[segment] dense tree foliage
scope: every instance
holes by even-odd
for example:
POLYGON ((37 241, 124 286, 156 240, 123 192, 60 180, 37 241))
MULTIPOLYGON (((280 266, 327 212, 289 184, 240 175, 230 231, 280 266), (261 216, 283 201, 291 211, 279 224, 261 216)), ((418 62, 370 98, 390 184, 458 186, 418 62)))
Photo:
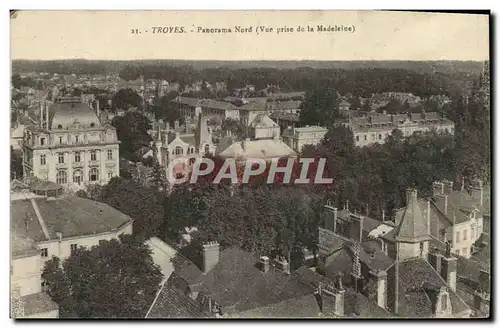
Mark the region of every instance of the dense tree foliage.
POLYGON ((172 101, 178 94, 175 92, 171 92, 165 96, 161 97, 154 105, 152 109, 157 119, 162 119, 170 123, 171 126, 173 126, 174 122, 181 119, 181 116, 177 106, 172 101))
POLYGON ((116 128, 118 138, 120 142, 120 156, 132 161, 138 161, 139 159, 135 152, 143 146, 149 146, 149 144, 152 139, 148 132, 151 128, 151 124, 148 118, 138 112, 128 112, 123 116, 117 116, 113 119, 111 124, 116 128))
POLYGON ((300 123, 303 125, 325 125, 332 124, 339 115, 339 106, 340 100, 337 92, 333 89, 327 86, 316 88, 306 93, 306 97, 304 101, 301 105, 300 118, 300 123))
POLYGON ((129 89, 120 89, 117 93, 113 95, 112 100, 112 105, 113 109, 124 109, 126 110, 132 108, 142 108, 143 99, 134 90, 127 88, 129 89))
POLYGON ((48 293, 59 306, 61 318, 144 318, 155 296, 163 277, 159 267, 154 264, 149 247, 143 243, 143 239, 130 235, 121 235, 119 239, 105 240, 98 245, 90 248, 81 247, 76 250, 60 266, 60 260, 54 257, 46 263, 42 275, 42 279, 48 288, 48 293))
POLYGON ((14 179, 18 179, 22 178, 23 174, 22 159, 22 153, 19 151, 15 151, 11 145, 10 150, 10 155, 11 159, 10 164, 10 174, 11 180, 14 179))
POLYGON ((137 183, 133 180, 127 180, 115 177, 106 185, 102 187, 95 187, 87 191, 81 192, 77 195, 87 198, 106 203, 132 218, 134 221, 133 230, 135 234, 148 238, 157 234, 163 226, 164 214, 164 210, 161 204, 162 195, 156 187, 145 186, 137 183))

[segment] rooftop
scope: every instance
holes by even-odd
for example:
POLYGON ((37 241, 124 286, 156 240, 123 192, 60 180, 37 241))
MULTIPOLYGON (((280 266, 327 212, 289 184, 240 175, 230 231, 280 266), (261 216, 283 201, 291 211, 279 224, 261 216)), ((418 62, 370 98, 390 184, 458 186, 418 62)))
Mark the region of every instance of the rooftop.
POLYGON ((68 195, 55 199, 37 198, 21 200, 16 200, 11 202, 11 228, 13 232, 22 237, 26 237, 36 242, 40 242, 49 239, 56 239, 58 232, 62 233, 63 238, 80 236, 103 233, 113 231, 123 226, 132 222, 131 218, 106 204, 78 197, 68 195), (42 221, 47 230, 48 236, 45 236, 44 229, 39 222, 42 221), (36 215, 37 208, 40 214, 42 220, 36 215))
POLYGON ((212 316, 212 315, 202 310, 199 303, 182 293, 175 288, 169 285, 163 285, 157 295, 146 316, 146 318, 204 318, 212 316))

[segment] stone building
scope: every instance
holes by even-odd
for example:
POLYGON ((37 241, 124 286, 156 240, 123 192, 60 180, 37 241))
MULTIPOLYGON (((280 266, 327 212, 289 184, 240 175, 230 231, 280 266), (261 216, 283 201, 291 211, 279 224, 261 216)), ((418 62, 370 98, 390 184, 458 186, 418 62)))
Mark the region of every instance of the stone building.
POLYGON ((113 176, 119 176, 119 143, 116 130, 111 124, 101 122, 99 118, 99 103, 96 109, 97 113, 88 105, 81 102, 79 98, 61 98, 50 106, 46 103, 41 109, 40 122, 39 126, 30 126, 25 129, 23 144, 23 167, 25 176, 35 176, 43 180, 51 181, 69 188, 80 188, 89 183, 97 183, 106 184, 113 176))
POLYGON ((300 152, 305 145, 317 145, 321 142, 328 130, 326 128, 319 126, 306 126, 301 128, 290 127, 283 131, 283 140, 289 147, 293 148, 296 152, 300 152))

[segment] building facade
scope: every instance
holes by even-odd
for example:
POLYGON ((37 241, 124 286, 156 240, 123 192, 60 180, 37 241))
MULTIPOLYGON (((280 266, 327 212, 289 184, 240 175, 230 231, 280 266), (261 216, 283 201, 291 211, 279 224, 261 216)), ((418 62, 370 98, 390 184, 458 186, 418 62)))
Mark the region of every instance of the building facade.
POLYGON ((67 99, 60 99, 50 106, 41 107, 40 126, 29 126, 25 131, 23 142, 23 167, 25 176, 35 176, 40 179, 54 182, 65 187, 80 188, 89 183, 107 183, 112 177, 119 176, 119 143, 116 130, 111 124, 101 122, 98 116, 90 106, 81 102, 77 97, 67 99))
POLYGON ((293 148, 296 152, 300 152, 305 145, 318 145, 324 137, 328 130, 326 128, 319 126, 306 126, 298 128, 290 127, 284 131, 282 136, 283 140, 289 147, 293 148))
POLYGON ((381 144, 385 143, 387 139, 396 129, 401 131, 404 137, 409 137, 416 133, 433 131, 445 133, 454 134, 455 124, 449 119, 442 117, 436 112, 423 113, 396 114, 392 115, 386 114, 371 114, 366 116, 350 118, 341 124, 351 129, 354 136, 355 145, 360 147, 369 146, 377 143, 381 144))

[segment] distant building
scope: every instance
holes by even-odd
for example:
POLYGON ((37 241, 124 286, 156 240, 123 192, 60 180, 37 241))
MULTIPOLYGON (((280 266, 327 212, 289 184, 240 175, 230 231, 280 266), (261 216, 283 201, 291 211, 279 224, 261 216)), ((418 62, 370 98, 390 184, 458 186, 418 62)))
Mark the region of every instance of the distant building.
POLYGON ((228 118, 235 119, 239 119, 239 108, 230 103, 222 101, 218 101, 210 99, 201 99, 184 97, 178 96, 173 102, 179 106, 179 111, 182 116, 193 120, 197 118, 202 112, 207 117, 217 116, 223 120, 228 118))
POLYGON ((434 130, 438 132, 444 132, 454 135, 455 124, 450 120, 439 116, 438 112, 432 112, 426 113, 421 113, 397 114, 392 115, 384 114, 372 114, 360 117, 352 117, 347 120, 339 124, 350 128, 353 133, 355 141, 355 145, 360 147, 384 143, 396 128, 402 132, 404 137, 408 137, 419 132, 425 132, 434 130))
POLYGON ((289 147, 293 148, 296 152, 300 152, 305 145, 318 145, 323 139, 328 130, 326 128, 318 126, 307 126, 298 128, 290 127, 283 131, 283 140, 289 147))
MULTIPOLYGON (((108 123, 102 123, 92 108, 76 99, 61 99, 49 107, 45 105, 41 110, 39 126, 31 126, 27 127, 24 134, 23 147, 24 158, 23 165, 25 176, 35 176, 43 180, 51 181, 70 188, 80 188, 89 183, 107 183, 112 177, 119 176, 119 142, 117 138, 116 129, 108 123)), ((97 113, 99 113, 99 105, 97 105, 97 113)))

